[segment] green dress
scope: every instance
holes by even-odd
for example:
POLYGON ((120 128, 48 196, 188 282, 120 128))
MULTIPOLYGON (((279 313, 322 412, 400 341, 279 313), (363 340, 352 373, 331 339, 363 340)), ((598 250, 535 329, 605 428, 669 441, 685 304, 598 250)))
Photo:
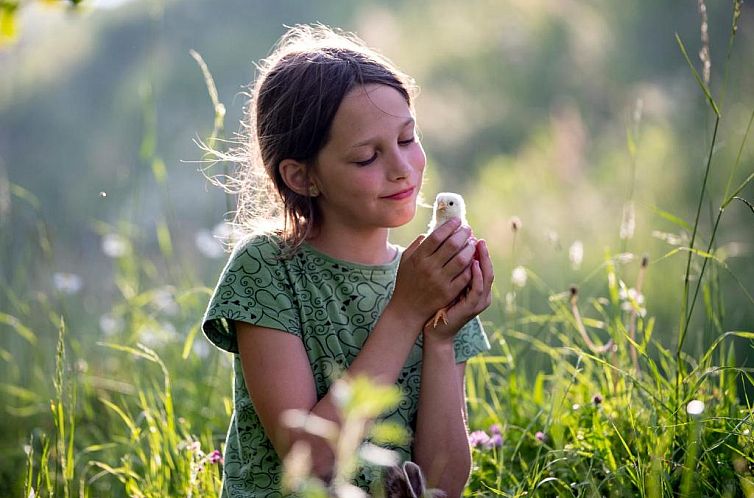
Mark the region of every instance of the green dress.
MULTIPOLYGON (((400 257, 385 265, 364 265, 333 259, 304 243, 292 257, 282 258, 279 237, 259 235, 238 243, 222 273, 203 320, 203 330, 208 339, 218 347, 234 354, 234 411, 229 427, 225 446, 222 496, 227 498, 246 497, 281 497, 281 462, 265 432, 256 412, 244 381, 233 322, 237 320, 294 334, 302 340, 311 366, 319 400, 328 392, 334 376, 348 368, 357 355, 392 294, 400 257)), ((383 415, 381 419, 401 423, 412 436, 415 428, 420 382, 422 348, 421 334, 396 382, 404 396, 397 408, 383 415)), ((475 317, 461 329, 454 340, 456 362, 462 362, 490 347, 479 320, 475 317)), ((375 474, 363 467, 354 483, 368 491, 375 474)), ((406 459, 411 459, 410 443, 401 447, 390 447, 406 459)))

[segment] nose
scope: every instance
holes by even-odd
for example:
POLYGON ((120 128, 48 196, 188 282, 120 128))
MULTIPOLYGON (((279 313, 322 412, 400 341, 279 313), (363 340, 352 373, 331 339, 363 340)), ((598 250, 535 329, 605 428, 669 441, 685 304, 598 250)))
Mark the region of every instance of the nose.
POLYGON ((391 180, 395 181, 404 179, 409 177, 413 168, 408 152, 398 149, 393 152, 391 159, 388 164, 390 164, 388 174, 391 180))

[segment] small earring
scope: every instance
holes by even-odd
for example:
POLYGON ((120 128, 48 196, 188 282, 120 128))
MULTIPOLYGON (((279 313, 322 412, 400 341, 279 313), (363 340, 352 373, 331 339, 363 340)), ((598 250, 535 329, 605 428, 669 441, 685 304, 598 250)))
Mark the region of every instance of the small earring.
POLYGON ((310 185, 309 188, 309 192, 308 192, 310 197, 317 197, 319 194, 320 193, 318 189, 315 185, 310 185))

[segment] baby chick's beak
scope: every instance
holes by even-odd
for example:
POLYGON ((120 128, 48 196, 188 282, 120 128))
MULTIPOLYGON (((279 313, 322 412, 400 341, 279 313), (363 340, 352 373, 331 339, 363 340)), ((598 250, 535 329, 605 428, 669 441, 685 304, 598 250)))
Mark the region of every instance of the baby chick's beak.
POLYGON ((438 202, 437 210, 438 209, 439 211, 443 211, 447 209, 447 203, 443 200, 442 200, 438 202))

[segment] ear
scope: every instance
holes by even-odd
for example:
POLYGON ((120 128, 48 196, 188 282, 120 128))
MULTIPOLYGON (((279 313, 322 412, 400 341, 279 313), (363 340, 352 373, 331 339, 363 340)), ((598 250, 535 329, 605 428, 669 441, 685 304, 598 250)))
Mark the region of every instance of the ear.
POLYGON ((312 185, 307 165, 303 162, 291 159, 285 159, 279 163, 278 169, 281 176, 286 185, 293 191, 302 196, 311 196, 310 189, 312 185))

